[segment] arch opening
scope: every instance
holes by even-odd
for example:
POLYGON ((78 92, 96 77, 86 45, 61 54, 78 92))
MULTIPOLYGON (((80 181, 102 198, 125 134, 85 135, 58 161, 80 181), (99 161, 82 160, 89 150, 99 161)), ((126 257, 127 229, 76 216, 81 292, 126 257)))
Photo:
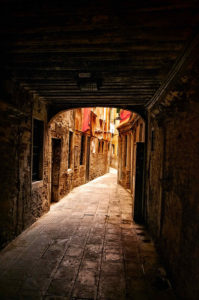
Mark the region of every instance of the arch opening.
POLYGON ((106 107, 85 107, 83 108, 70 109, 62 111, 53 116, 49 122, 47 128, 44 165, 48 166, 43 174, 46 185, 46 193, 49 197, 48 202, 49 207, 52 202, 57 202, 66 195, 74 188, 109 172, 110 168, 117 170, 117 182, 131 193, 133 201, 133 217, 140 222, 144 215, 144 195, 143 190, 144 186, 145 132, 145 121, 141 116, 134 112, 118 108, 106 107))

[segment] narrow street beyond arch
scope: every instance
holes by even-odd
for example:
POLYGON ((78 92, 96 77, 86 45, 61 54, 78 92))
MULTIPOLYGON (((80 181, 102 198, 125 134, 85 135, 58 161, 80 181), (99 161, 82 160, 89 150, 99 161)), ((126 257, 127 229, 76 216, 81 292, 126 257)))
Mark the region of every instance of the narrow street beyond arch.
POLYGON ((78 299, 121 300, 131 299, 135 300, 142 299, 175 299, 175 298, 165 272, 161 265, 153 244, 142 225, 135 224, 132 220, 132 198, 130 193, 117 183, 116 171, 111 168, 111 172, 75 189, 57 203, 52 205, 50 211, 42 217, 7 246, 0 254, 0 283, 1 299, 78 299))

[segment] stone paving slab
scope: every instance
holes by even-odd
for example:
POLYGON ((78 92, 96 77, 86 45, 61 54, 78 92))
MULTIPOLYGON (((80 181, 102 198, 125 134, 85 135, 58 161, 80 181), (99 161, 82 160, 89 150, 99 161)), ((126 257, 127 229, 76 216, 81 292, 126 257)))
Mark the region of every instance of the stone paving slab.
POLYGON ((59 202, 51 206, 51 210, 25 231, 6 247, 0 254, 0 299, 14 299, 95 300, 164 300, 168 299, 175 300, 174 294, 165 272, 161 265, 160 260, 155 250, 154 245, 143 226, 136 224, 132 221, 132 198, 128 191, 117 185, 116 174, 109 173, 92 181, 85 185, 76 188, 59 202))

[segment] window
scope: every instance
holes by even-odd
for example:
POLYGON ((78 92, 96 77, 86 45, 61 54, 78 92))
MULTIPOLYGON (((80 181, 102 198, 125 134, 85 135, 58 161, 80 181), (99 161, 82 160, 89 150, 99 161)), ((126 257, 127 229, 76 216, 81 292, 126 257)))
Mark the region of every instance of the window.
POLYGON ((112 144, 112 154, 116 153, 115 152, 115 146, 116 145, 112 144))
POLYGON ((125 168, 127 165, 127 135, 125 135, 125 143, 124 148, 125 146, 124 151, 124 156, 125 168))
POLYGON ((32 174, 32 181, 35 181, 42 180, 43 176, 43 146, 44 126, 44 122, 36 119, 33 119, 33 147, 32 174))
POLYGON ((100 153, 100 141, 98 139, 98 153, 100 153))
POLYGON ((84 157, 85 142, 85 136, 83 135, 81 135, 81 142, 80 157, 80 165, 83 165, 84 157))
POLYGON ((68 155, 68 168, 69 170, 71 166, 72 156, 72 146, 73 132, 69 131, 69 140, 68 155))
POLYGON ((104 151, 104 141, 102 141, 102 154, 104 151))

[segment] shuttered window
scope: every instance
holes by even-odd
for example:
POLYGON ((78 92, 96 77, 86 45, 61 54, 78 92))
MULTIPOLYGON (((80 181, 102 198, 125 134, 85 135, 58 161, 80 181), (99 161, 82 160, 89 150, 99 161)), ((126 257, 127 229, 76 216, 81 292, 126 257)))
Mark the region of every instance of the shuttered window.
POLYGON ((68 169, 72 168, 71 167, 72 159, 72 144, 73 136, 73 132, 69 131, 69 140, 68 155, 68 169))
POLYGON ((85 147, 85 136, 83 135, 81 135, 81 142, 80 157, 80 165, 83 165, 84 159, 84 153, 85 149, 84 151, 85 147))

